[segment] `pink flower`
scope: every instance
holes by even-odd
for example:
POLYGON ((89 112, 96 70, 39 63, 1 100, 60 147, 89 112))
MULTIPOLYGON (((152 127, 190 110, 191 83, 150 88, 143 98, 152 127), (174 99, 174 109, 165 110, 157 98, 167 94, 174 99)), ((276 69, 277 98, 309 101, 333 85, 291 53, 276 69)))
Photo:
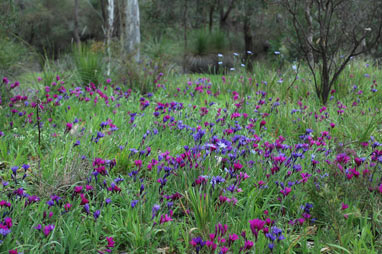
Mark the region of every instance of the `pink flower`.
POLYGON ((239 238, 239 236, 235 234, 231 234, 230 236, 229 234, 229 240, 233 242, 234 241, 238 240, 239 238))
POLYGON ((160 224, 163 224, 170 221, 174 221, 173 220, 168 214, 163 215, 165 216, 161 215, 160 222, 160 224))
POLYGON ((4 221, 5 223, 5 224, 8 228, 9 229, 12 227, 13 223, 12 224, 12 219, 8 217, 7 218, 6 217, 4 221))
POLYGON ((237 162, 235 163, 234 164, 234 169, 235 171, 238 170, 242 169, 243 165, 237 162))
POLYGON ((256 241, 258 236, 259 231, 263 229, 266 222, 261 220, 262 219, 255 219, 253 220, 249 220, 250 226, 252 233, 255 235, 256 241))
POLYGON ((80 193, 82 191, 83 187, 84 186, 77 186, 74 188, 74 192, 76 193, 80 193))
POLYGON ((51 224, 52 225, 49 225, 45 226, 43 231, 45 236, 47 236, 51 233, 50 232, 54 230, 55 226, 51 224))
POLYGON ((248 240, 248 241, 245 242, 244 249, 248 250, 252 248, 254 244, 253 242, 248 240))
POLYGON ((221 253, 226 254, 229 250, 226 246, 222 246, 221 249, 221 253))
POLYGON ((70 209, 72 206, 72 204, 68 203, 64 205, 64 207, 66 211, 70 210, 70 209))
POLYGON ((72 123, 66 123, 66 132, 70 131, 72 129, 73 125, 72 123))
POLYGON ((343 203, 342 202, 341 209, 343 210, 347 209, 349 206, 347 204, 343 203))
POLYGON ((206 246, 212 248, 210 249, 215 250, 217 248, 217 244, 211 241, 206 241, 206 246))
POLYGON ((287 187, 284 189, 279 191, 284 195, 285 198, 291 191, 291 188, 287 187))
POLYGON ((141 168, 142 164, 142 161, 141 160, 137 160, 136 159, 135 164, 138 168, 141 168))
POLYGON ((106 239, 108 243, 107 247, 109 248, 113 248, 115 244, 115 243, 112 237, 106 237, 106 239))

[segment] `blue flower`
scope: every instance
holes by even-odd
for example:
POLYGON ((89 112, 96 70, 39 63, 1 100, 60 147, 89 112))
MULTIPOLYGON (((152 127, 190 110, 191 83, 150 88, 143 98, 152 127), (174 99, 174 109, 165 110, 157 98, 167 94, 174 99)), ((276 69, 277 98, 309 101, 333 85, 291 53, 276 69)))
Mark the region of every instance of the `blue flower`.
POLYGON ((131 207, 134 208, 137 204, 139 200, 135 200, 131 201, 131 207))
POLYGON ((100 210, 96 210, 93 214, 93 216, 95 219, 96 221, 100 215, 100 210))
POLYGON ((152 209, 152 219, 156 216, 158 211, 159 211, 160 207, 160 205, 156 204, 155 204, 152 209))

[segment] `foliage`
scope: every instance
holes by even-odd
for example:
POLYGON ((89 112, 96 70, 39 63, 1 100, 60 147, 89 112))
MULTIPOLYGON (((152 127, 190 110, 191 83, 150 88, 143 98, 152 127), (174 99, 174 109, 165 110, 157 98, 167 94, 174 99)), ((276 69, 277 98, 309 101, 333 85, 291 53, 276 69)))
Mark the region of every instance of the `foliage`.
POLYGON ((278 66, 254 65, 254 74, 237 69, 226 74, 203 77, 192 75, 162 75, 146 94, 130 89, 113 77, 109 80, 100 79, 103 88, 90 84, 76 86, 70 73, 57 74, 53 65, 46 69, 46 75, 19 83, 4 78, 1 88, 20 86, 13 96, 5 98, 0 113, 0 212, 7 215, 1 218, 0 252, 14 251, 27 253, 115 252, 150 253, 160 252, 181 253, 217 253, 221 251, 268 253, 377 253, 382 247, 380 239, 382 220, 381 150, 382 128, 380 92, 376 82, 382 78, 378 69, 359 59, 349 63, 325 108, 311 91, 314 85, 309 79, 309 69, 302 64, 295 81, 296 70, 290 66, 277 73, 278 66), (33 97, 21 95, 32 86, 40 91, 33 97), (41 126, 41 147, 37 146, 37 123, 41 126), (40 120, 36 118, 37 106, 40 120))
POLYGON ((203 55, 210 54, 225 53, 228 48, 228 45, 225 34, 221 31, 218 30, 211 33, 203 29, 199 30, 197 30, 193 36, 192 43, 190 47, 193 54, 196 55, 202 56, 203 55))
POLYGON ((104 67, 102 54, 94 48, 90 48, 89 46, 82 45, 73 49, 73 56, 74 62, 76 66, 79 77, 81 81, 84 85, 88 85, 89 83, 93 83, 97 85, 100 83, 103 78, 104 72, 105 67, 104 67))
POLYGON ((352 58, 361 54, 368 52, 378 44, 382 35, 382 7, 380 2, 372 1, 346 1, 326 0, 302 2, 291 0, 283 0, 283 4, 290 14, 290 21, 293 26, 296 35, 299 48, 302 52, 303 57, 310 69, 314 80, 316 93, 325 105, 327 101, 332 88, 341 73, 352 58))
POLYGON ((16 76, 28 70, 33 69, 33 65, 36 61, 34 51, 30 52, 30 49, 23 44, 9 38, 5 37, 0 38, 0 76, 16 76))

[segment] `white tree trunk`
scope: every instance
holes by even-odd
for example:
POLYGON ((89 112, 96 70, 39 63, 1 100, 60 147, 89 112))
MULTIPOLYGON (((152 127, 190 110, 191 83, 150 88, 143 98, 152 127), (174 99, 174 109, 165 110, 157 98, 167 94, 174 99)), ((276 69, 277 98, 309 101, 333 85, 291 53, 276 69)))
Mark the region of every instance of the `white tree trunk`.
POLYGON ((107 76, 110 76, 111 70, 111 40, 113 32, 114 16, 114 0, 108 0, 108 17, 107 36, 107 49, 108 59, 107 72, 107 76))
POLYGON ((314 59, 313 51, 311 45, 313 45, 313 29, 312 22, 313 20, 311 14, 311 10, 313 6, 313 0, 310 0, 306 2, 305 7, 305 18, 307 23, 306 32, 307 48, 308 52, 307 57, 308 57, 308 61, 311 67, 314 67, 315 62, 314 59))
POLYGON ((138 0, 127 0, 125 10, 125 16, 126 20, 124 37, 124 48, 127 53, 133 54, 136 61, 139 61, 140 57, 139 45, 140 43, 140 24, 139 5, 138 0))

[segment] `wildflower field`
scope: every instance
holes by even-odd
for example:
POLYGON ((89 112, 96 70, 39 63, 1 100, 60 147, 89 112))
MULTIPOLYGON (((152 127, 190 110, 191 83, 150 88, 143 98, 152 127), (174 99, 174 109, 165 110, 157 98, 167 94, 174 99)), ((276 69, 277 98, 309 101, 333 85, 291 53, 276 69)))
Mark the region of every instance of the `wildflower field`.
POLYGON ((106 78, 97 84, 85 84, 71 79, 70 73, 56 73, 52 76, 36 73, 20 81, 2 78, 0 88, 0 253, 291 253, 382 253, 382 107, 381 70, 358 59, 350 63, 331 92, 329 103, 322 105, 314 93, 313 84, 307 71, 302 70, 297 76, 293 68, 282 73, 257 65, 252 74, 236 70, 224 75, 158 75, 144 94, 128 87, 121 82, 106 78))

